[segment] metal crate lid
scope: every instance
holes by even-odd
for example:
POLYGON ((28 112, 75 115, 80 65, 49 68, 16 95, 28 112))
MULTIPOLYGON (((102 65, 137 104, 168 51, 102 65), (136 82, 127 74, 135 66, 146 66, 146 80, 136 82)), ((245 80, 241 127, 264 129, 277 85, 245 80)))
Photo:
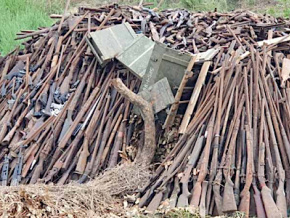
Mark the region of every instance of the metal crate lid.
POLYGON ((119 61, 123 64, 135 75, 140 79, 142 79, 145 73, 152 53, 154 46, 154 42, 142 34, 141 34, 136 38, 134 39, 133 43, 129 46, 121 53, 116 57, 119 61))
POLYGON ((196 63, 202 63, 205 61, 211 60, 218 52, 220 48, 214 48, 210 49, 205 52, 196 54, 187 53, 172 49, 168 47, 164 44, 157 42, 154 47, 149 63, 144 76, 142 82, 140 89, 141 91, 146 89, 157 81, 165 77, 167 78, 170 85, 172 89, 179 86, 188 65, 190 61, 192 56, 197 56, 196 63))
POLYGON ((140 89, 142 91, 147 89, 151 86, 156 82, 165 77, 167 78, 170 85, 172 89, 177 86, 178 87, 182 79, 189 62, 191 59, 191 55, 187 53, 183 53, 179 51, 169 48, 165 45, 161 43, 155 43, 155 44, 145 75, 144 75, 140 89))
POLYGON ((137 35, 132 28, 129 23, 124 23, 122 24, 116 25, 99 31, 91 32, 87 38, 87 42, 100 63, 103 64, 114 58, 125 49, 130 45, 132 44, 137 35))
POLYGON ((153 108, 155 114, 165 109, 174 103, 174 97, 168 81, 167 78, 163 78, 147 89, 137 94, 140 95, 146 100, 152 104, 153 108))

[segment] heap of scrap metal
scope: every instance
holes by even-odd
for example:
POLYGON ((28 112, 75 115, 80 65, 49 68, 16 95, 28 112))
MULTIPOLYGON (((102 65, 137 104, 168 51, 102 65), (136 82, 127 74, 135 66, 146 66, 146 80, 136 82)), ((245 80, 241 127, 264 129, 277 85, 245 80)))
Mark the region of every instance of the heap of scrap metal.
POLYGON ((290 83, 286 80, 290 77, 289 26, 284 20, 255 14, 249 11, 196 13, 191 13, 185 10, 166 10, 158 13, 148 8, 111 5, 99 8, 81 7, 78 14, 67 16, 53 16, 62 19, 51 27, 33 31, 22 31, 16 39, 32 38, 23 43, 25 49, 17 49, 0 59, 0 84, 1 88, 0 111, 0 137, 1 181, 3 185, 33 184, 37 182, 64 184, 73 180, 82 183, 94 177, 105 169, 113 167, 122 162, 134 160, 138 148, 136 140, 141 144, 143 139, 134 114, 139 112, 113 88, 110 82, 112 78, 120 78, 132 91, 137 92, 152 104, 161 128, 157 128, 158 148, 173 144, 173 148, 157 167, 149 184, 140 191, 139 206, 151 211, 191 205, 199 209, 200 215, 219 215, 239 211, 260 217, 286 217, 290 201, 290 110, 290 83))

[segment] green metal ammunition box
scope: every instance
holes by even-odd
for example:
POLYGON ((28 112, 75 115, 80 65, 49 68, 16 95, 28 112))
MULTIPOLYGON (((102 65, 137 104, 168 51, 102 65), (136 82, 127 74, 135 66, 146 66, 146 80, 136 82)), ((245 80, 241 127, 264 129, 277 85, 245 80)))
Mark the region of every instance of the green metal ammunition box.
POLYGON ((113 26, 109 28, 105 29, 99 31, 91 32, 86 39, 87 42, 98 61, 101 65, 105 65, 108 62, 113 58, 114 58, 126 48, 132 44, 137 35, 132 28, 129 23, 124 23, 122 24, 113 26))
POLYGON ((142 34, 141 34, 136 38, 135 38, 133 43, 129 46, 121 53, 115 58, 125 65, 130 71, 140 79, 144 77, 154 46, 154 42, 142 34))

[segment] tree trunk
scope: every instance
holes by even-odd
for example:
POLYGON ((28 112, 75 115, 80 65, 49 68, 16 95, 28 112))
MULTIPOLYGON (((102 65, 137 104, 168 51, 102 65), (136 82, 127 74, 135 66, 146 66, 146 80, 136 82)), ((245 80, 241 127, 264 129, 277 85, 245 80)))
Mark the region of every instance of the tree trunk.
POLYGON ((144 121, 144 130, 145 136, 144 145, 140 152, 137 155, 134 162, 142 165, 146 165, 150 164, 153 158, 155 153, 156 146, 155 133, 156 135, 155 128, 154 114, 153 110, 152 105, 141 97, 130 90, 124 85, 121 79, 117 78, 112 80, 112 84, 119 93, 140 109, 142 117, 144 121))

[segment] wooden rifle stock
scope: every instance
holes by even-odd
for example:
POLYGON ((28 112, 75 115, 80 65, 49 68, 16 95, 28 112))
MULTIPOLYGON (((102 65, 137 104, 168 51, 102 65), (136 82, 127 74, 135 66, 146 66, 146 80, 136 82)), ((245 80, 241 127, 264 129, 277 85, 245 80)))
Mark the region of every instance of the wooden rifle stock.
MULTIPOLYGON (((154 193, 153 191, 155 188, 161 184, 164 184, 164 181, 170 179, 169 175, 172 175, 175 170, 182 165, 180 164, 184 159, 184 157, 196 139, 197 135, 198 134, 193 134, 188 141, 182 143, 184 143, 184 148, 179 152, 181 153, 176 153, 177 156, 176 157, 174 160, 174 161, 167 170, 164 170, 162 174, 156 182, 154 186, 153 186, 149 189, 146 192, 140 200, 139 205, 141 207, 145 206, 148 202, 148 199, 151 199, 151 195, 152 197, 154 193)), ((152 201, 155 202, 163 197, 163 194, 160 190, 160 192, 156 194, 148 205, 155 205, 154 209, 155 208, 159 207, 158 206, 156 207, 155 203, 151 203, 152 201)), ((160 199, 159 203, 161 201, 160 199)))
POLYGON ((82 138, 84 134, 84 133, 83 129, 85 125, 83 124, 81 125, 83 125, 72 142, 71 143, 70 148, 68 152, 68 154, 66 158, 62 167, 62 169, 67 170, 67 169, 71 164, 73 158, 75 158, 76 152, 77 148, 78 150, 78 145, 82 138))
POLYGON ((261 196, 261 194, 255 183, 253 183, 253 187, 252 185, 254 192, 254 197, 256 208, 257 217, 266 218, 266 215, 264 207, 261 196))
POLYGON ((10 130, 1 143, 3 145, 8 145, 13 137, 16 131, 21 124, 24 118, 28 111, 29 107, 27 106, 18 118, 17 121, 11 130, 10 130))
MULTIPOLYGON (((98 129, 98 134, 93 151, 91 155, 91 157, 89 161, 86 165, 85 171, 83 174, 83 175, 79 181, 79 183, 81 183, 85 181, 87 177, 91 174, 93 169, 97 153, 98 148, 101 140, 101 137, 107 112, 109 106, 110 98, 111 97, 107 96, 105 108, 102 117, 100 125, 98 129)), ((103 93, 100 99, 101 102, 106 95, 108 86, 106 86, 106 88, 103 93)), ((95 109, 98 110, 98 109, 99 108, 95 109)))
POLYGON ((263 186, 261 192, 262 199, 263 201, 263 205, 265 206, 265 210, 267 215, 267 217, 280 218, 283 216, 277 207, 274 201, 273 197, 271 193, 271 191, 267 186, 263 186))
POLYGON ((93 114, 92 118, 85 132, 84 133, 84 139, 81 151, 78 162, 77 163, 76 172, 80 174, 82 174, 84 171, 87 163, 87 159, 90 153, 89 152, 89 144, 91 143, 92 139, 93 132, 95 131, 95 126, 99 119, 100 113, 99 109, 96 109, 97 105, 98 105, 100 100, 100 95, 92 108, 90 112, 90 114, 93 114))
POLYGON ((207 181, 203 181, 202 186, 202 190, 201 199, 199 207, 200 214, 201 218, 205 218, 206 216, 206 195, 208 187, 208 183, 207 181))
POLYGON ((200 155, 202 148, 202 147, 204 140, 204 136, 200 136, 197 140, 195 144, 194 148, 191 154, 183 176, 181 179, 182 187, 182 194, 179 196, 177 206, 180 207, 187 207, 189 204, 188 199, 190 195, 190 193, 188 190, 188 183, 190 178, 191 172, 197 161, 200 155))
POLYGON ((102 156, 108 139, 110 134, 110 129, 112 122, 112 117, 110 116, 108 120, 105 128, 104 131, 101 143, 98 151, 98 155, 97 155, 93 174, 97 173, 95 171, 99 170, 100 169, 101 161, 102 156))
POLYGON ((247 125, 245 125, 246 131, 246 135, 247 155, 247 161, 248 159, 247 167, 246 182, 244 188, 241 193, 241 199, 239 207, 239 210, 245 213, 246 217, 249 217, 250 197, 250 192, 249 190, 252 182, 253 176, 253 171, 252 173, 253 167, 253 157, 252 148, 253 150, 252 143, 252 137, 250 127, 247 125))
POLYGON ((77 154, 71 163, 69 167, 62 176, 57 183, 57 185, 64 185, 73 169, 74 169, 77 163, 78 158, 79 158, 80 153, 80 149, 77 154))
POLYGON ((62 152, 61 151, 66 145, 72 134, 75 129, 83 117, 84 114, 86 113, 99 91, 99 87, 96 87, 93 91, 90 97, 81 109, 71 126, 70 126, 68 130, 59 143, 53 156, 49 166, 47 169, 47 172, 51 169, 55 162, 60 156, 62 152))
POLYGON ((210 149, 212 140, 214 121, 215 123, 215 115, 217 106, 215 103, 215 109, 211 118, 208 125, 208 133, 205 148, 205 153, 201 166, 201 170, 200 170, 197 182, 194 186, 191 200, 190 205, 192 205, 196 207, 198 207, 200 201, 201 193, 202 190, 201 185, 205 178, 207 174, 207 170, 209 159, 210 149))
POLYGON ((120 127, 117 133, 115 140, 114 146, 113 146, 109 161, 108 168, 112 168, 117 165, 117 161, 119 156, 119 152, 121 148, 123 140, 125 128, 125 124, 126 123, 122 122, 120 127))
POLYGON ((238 156, 236 172, 234 184, 234 189, 235 201, 238 206, 240 201, 240 198, 239 200, 240 188, 240 182, 241 170, 242 154, 242 140, 243 135, 241 130, 239 133, 239 137, 238 142, 239 140, 238 147, 238 156))
POLYGON ((234 126, 233 131, 231 135, 231 140, 229 146, 226 160, 226 164, 225 168, 224 173, 226 180, 226 182, 224 190, 223 201, 222 208, 223 212, 232 212, 237 210, 237 205, 235 201, 234 189, 234 184, 231 179, 231 169, 230 169, 232 162, 233 157, 235 156, 234 152, 236 144, 236 141, 240 124, 240 118, 242 111, 244 103, 244 99, 243 96, 240 102, 234 118, 232 122, 235 122, 234 126))
POLYGON ((207 198, 207 205, 206 203, 207 209, 207 213, 209 213, 209 209, 211 200, 212 190, 212 183, 216 175, 217 171, 218 158, 218 154, 220 139, 220 128, 222 112, 223 91, 224 71, 224 64, 223 66, 218 83, 219 84, 217 92, 215 101, 218 101, 217 118, 216 117, 215 129, 215 133, 213 141, 213 146, 212 159, 210 167, 209 178, 209 183, 206 200, 207 198))
POLYGON ((35 143, 36 144, 34 144, 30 146, 32 148, 27 152, 25 152, 24 160, 25 164, 22 171, 22 177, 26 177, 26 176, 28 172, 30 167, 32 169, 34 164, 37 160, 38 159, 37 156, 40 155, 36 153, 42 151, 43 148, 46 144, 46 140, 50 140, 49 139, 50 138, 48 135, 48 139, 46 139, 43 142, 42 141, 43 139, 43 138, 47 137, 47 134, 50 129, 51 131, 51 127, 47 127, 42 133, 41 135, 35 143), (41 146, 41 142, 44 143, 41 146))
MULTIPOLYGON (((262 144, 263 138, 263 130, 264 116, 264 107, 265 103, 264 99, 262 99, 261 116, 260 128, 260 132, 259 139, 257 135, 256 138, 256 143, 259 143, 259 146, 256 146, 259 148, 257 164, 258 169, 257 172, 259 182, 265 186, 265 182, 264 181, 265 179, 264 170, 263 168, 265 164, 264 165, 265 151, 265 146, 263 142, 262 144)), ((261 193, 256 184, 256 179, 254 176, 253 180, 252 185, 254 192, 254 198, 256 206, 256 210, 257 216, 262 218, 265 217, 266 217, 266 212, 263 205, 261 193)), ((255 168, 253 168, 253 173, 255 170, 255 168)))
MULTIPOLYGON (((100 138, 97 138, 96 145, 98 147, 98 151, 96 155, 93 157, 95 158, 92 171, 91 174, 94 175, 95 175, 97 171, 99 166, 100 160, 101 154, 102 156, 103 149, 106 143, 108 135, 109 135, 109 128, 107 129, 105 128, 109 126, 107 125, 105 126, 106 119, 108 112, 111 99, 111 98, 110 94, 107 94, 105 107, 103 112, 103 116, 101 122, 99 130, 100 138)), ((125 131, 125 126, 124 129, 123 131, 125 131)))
POLYGON ((270 139, 273 145, 274 154, 276 161, 276 165, 278 173, 278 188, 276 191, 276 204, 283 217, 287 217, 287 206, 285 194, 284 190, 285 176, 285 171, 284 171, 279 151, 278 144, 276 138, 275 132, 271 118, 273 118, 270 114, 268 106, 268 105, 267 101, 265 105, 266 111, 266 120, 267 120, 270 137, 270 139))
POLYGON ((3 125, 0 131, 0 141, 2 142, 3 138, 4 139, 8 129, 8 127, 12 124, 10 123, 13 116, 14 116, 14 112, 16 108, 20 98, 25 91, 26 91, 27 87, 26 85, 26 88, 22 89, 23 83, 20 88, 20 90, 14 103, 12 108, 10 112, 8 112, 9 114, 5 123, 3 123, 3 125))
POLYGON ((268 139, 269 135, 266 122, 265 119, 263 124, 264 128, 264 137, 265 141, 266 155, 266 166, 267 172, 266 170, 267 175, 268 183, 267 181, 267 186, 271 191, 271 195, 273 198, 273 192, 274 174, 275 174, 274 169, 272 157, 271 155, 270 144, 268 139))
POLYGON ((169 200, 170 208, 175 208, 177 203, 178 197, 179 191, 180 193, 179 178, 176 176, 174 179, 174 185, 173 190, 172 192, 169 200))
POLYGON ((111 132, 107 143, 106 144, 106 145, 101 158, 101 164, 104 168, 105 164, 106 161, 107 157, 107 156, 109 152, 110 147, 119 127, 123 118, 123 115, 121 114, 119 114, 117 119, 115 123, 113 120, 110 130, 111 128, 111 132))
POLYGON ((41 152, 39 157, 39 161, 37 166, 34 171, 32 177, 30 181, 30 184, 35 184, 40 177, 44 170, 44 162, 45 160, 52 148, 53 142, 53 135, 51 135, 48 141, 45 146, 41 152))
POLYGON ((78 160, 76 168, 76 173, 81 174, 83 174, 85 170, 87 163, 87 159, 90 153, 89 152, 89 141, 85 136, 84 141, 82 147, 81 153, 78 160))

